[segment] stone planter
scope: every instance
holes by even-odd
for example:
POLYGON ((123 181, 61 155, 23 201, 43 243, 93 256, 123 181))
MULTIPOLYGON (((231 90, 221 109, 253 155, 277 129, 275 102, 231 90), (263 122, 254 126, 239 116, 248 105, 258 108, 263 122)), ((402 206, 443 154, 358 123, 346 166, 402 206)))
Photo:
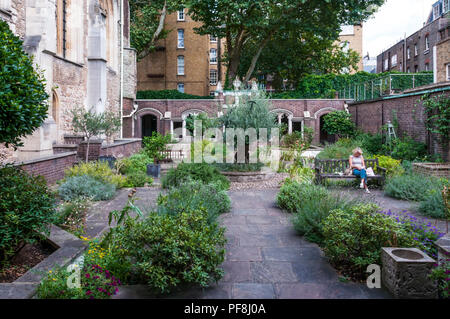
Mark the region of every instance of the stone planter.
POLYGON ((412 299, 431 299, 438 298, 437 286, 435 282, 428 278, 435 264, 437 262, 418 249, 414 248, 382 248, 382 281, 385 287, 392 293, 395 298, 412 299))
POLYGON ((150 176, 157 178, 159 178, 160 177, 161 165, 157 164, 148 164, 147 167, 147 175, 150 176))
POLYGON ((443 164, 439 163, 414 163, 413 166, 413 170, 415 173, 427 175, 429 176, 440 177, 450 178, 450 163, 443 164))
POLYGON ((447 261, 445 260, 450 259, 450 237, 442 237, 442 238, 438 240, 435 244, 438 250, 438 265, 442 265, 447 261))

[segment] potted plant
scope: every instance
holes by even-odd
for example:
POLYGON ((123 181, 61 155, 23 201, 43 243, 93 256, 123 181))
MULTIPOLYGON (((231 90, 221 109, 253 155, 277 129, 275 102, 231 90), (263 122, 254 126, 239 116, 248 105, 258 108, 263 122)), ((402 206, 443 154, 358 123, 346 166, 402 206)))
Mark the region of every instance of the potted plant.
MULTIPOLYGON (((111 111, 108 111, 104 113, 104 120, 103 124, 104 126, 103 130, 106 137, 106 140, 108 144, 113 144, 113 142, 112 138, 114 134, 118 132, 120 130, 121 124, 120 117, 118 117, 115 113, 111 111)), ((101 156, 99 157, 99 161, 109 162, 108 163, 111 169, 113 169, 115 165, 116 159, 115 157, 109 154, 108 153, 109 148, 107 148, 107 152, 106 156, 101 156)))
POLYGON ((155 177, 159 177, 161 168, 160 165, 163 160, 166 159, 166 155, 164 152, 166 149, 167 144, 169 144, 171 140, 171 136, 169 135, 164 136, 157 132, 153 132, 152 136, 148 137, 144 137, 143 143, 144 145, 144 150, 148 156, 148 157, 153 159, 154 163, 147 165, 147 175, 155 177))

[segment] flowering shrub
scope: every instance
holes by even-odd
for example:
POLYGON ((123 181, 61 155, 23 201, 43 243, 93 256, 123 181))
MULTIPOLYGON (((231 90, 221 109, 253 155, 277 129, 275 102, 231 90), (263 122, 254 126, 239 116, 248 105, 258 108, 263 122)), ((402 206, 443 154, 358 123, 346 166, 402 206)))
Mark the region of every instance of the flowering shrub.
POLYGON ((66 170, 65 173, 65 177, 68 178, 78 176, 83 176, 87 175, 103 183, 113 184, 117 188, 122 188, 126 182, 126 177, 115 173, 109 166, 108 162, 102 162, 98 161, 96 162, 82 163, 66 170))
POLYGON ((394 213, 390 211, 382 211, 377 213, 391 217, 406 230, 410 234, 414 241, 415 247, 427 253, 431 257, 435 259, 437 258, 437 250, 435 246, 434 247, 434 242, 444 236, 444 233, 439 232, 435 226, 432 226, 432 223, 426 219, 420 219, 404 211, 401 213, 394 213))
POLYGON ((70 202, 66 202, 59 206, 56 213, 56 220, 55 224, 73 233, 78 233, 83 232, 85 223, 86 216, 91 204, 88 198, 84 198, 80 197, 82 198, 77 198, 70 202))
POLYGON ((37 297, 41 299, 107 299, 114 295, 118 292, 118 286, 120 285, 120 281, 111 274, 109 270, 103 268, 97 265, 86 264, 81 271, 80 286, 79 288, 69 288, 67 283, 69 278, 73 273, 61 268, 57 268, 49 271, 46 278, 43 279, 37 290, 37 297))
POLYGON ((379 162, 379 166, 386 169, 387 171, 386 173, 388 177, 394 176, 403 175, 405 171, 403 167, 401 165, 401 161, 399 160, 394 159, 388 156, 379 155, 375 155, 375 157, 379 162))

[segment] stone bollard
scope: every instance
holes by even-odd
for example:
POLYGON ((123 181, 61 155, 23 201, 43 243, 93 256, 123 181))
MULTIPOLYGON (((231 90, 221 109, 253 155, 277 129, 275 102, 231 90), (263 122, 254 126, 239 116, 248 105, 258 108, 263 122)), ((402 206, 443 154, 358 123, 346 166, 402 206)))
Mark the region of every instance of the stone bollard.
POLYGON ((433 299, 438 298, 437 284, 433 280, 429 279, 429 275, 437 262, 431 258, 420 250, 415 248, 382 248, 382 280, 385 287, 392 293, 395 298, 410 299, 433 299))
POLYGON ((439 265, 443 265, 446 261, 446 260, 450 259, 450 237, 442 237, 442 238, 438 240, 435 244, 438 250, 438 263, 439 265))

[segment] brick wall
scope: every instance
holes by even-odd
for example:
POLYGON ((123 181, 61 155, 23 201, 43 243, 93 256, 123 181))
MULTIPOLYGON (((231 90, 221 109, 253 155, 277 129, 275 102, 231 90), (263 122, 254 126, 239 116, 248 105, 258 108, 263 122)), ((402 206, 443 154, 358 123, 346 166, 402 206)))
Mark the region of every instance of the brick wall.
MULTIPOLYGON (((449 160, 448 145, 442 145, 439 140, 438 136, 427 131, 424 123, 425 115, 420 100, 425 91, 413 91, 407 94, 397 97, 390 97, 372 101, 352 103, 348 106, 353 119, 359 128, 365 132, 374 133, 380 132, 381 128, 390 121, 393 122, 396 115, 399 126, 397 133, 400 137, 408 136, 419 142, 427 144, 430 154, 441 154, 444 159, 449 160)), ((450 96, 450 91, 448 87, 441 88, 442 92, 437 92, 430 94, 433 96, 443 93, 450 96)))
POLYGON ((134 139, 130 140, 128 139, 126 140, 115 140, 115 144, 102 147, 100 151, 100 156, 113 156, 119 158, 128 157, 140 151, 142 146, 142 139, 134 139))
MULTIPOLYGON (((159 132, 166 134, 170 132, 170 121, 181 121, 184 113, 191 111, 202 111, 207 113, 211 117, 217 117, 219 110, 226 112, 226 109, 222 109, 223 100, 218 99, 214 100, 137 100, 138 106, 138 110, 135 114, 134 119, 125 119, 124 124, 124 137, 142 137, 142 117, 150 114, 156 116, 158 120, 157 123, 159 132), (171 112, 171 119, 164 119, 166 112, 171 112), (134 127, 134 136, 132 133, 134 127)), ((315 132, 313 143, 317 144, 320 140, 320 117, 334 110, 344 110, 345 100, 336 99, 332 100, 323 99, 317 100, 302 100, 272 100, 272 110, 276 110, 293 116, 293 121, 304 121, 305 126, 313 128, 315 132), (310 118, 305 118, 305 112, 309 112, 310 118)), ((125 112, 125 116, 130 114, 125 112)), ((131 109, 127 110, 131 113, 131 109)))
POLYGON ((70 152, 68 153, 59 154, 47 157, 16 164, 16 166, 19 166, 29 173, 35 175, 42 175, 50 185, 61 179, 64 178, 64 170, 74 165, 77 161, 77 152, 70 152))

